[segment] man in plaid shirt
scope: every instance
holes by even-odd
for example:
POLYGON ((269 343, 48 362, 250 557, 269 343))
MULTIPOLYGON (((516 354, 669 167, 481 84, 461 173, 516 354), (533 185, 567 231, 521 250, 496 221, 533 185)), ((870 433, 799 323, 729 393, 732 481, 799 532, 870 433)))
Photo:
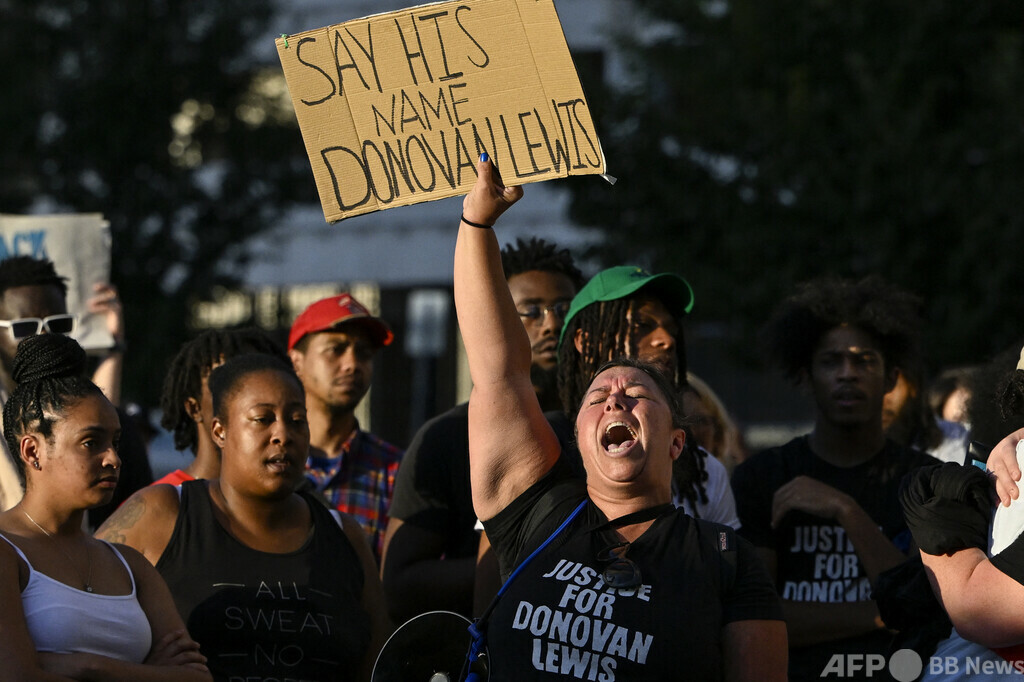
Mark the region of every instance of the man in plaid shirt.
POLYGON ((289 335, 288 350, 296 371, 304 386, 310 433, 310 455, 306 464, 307 477, 332 506, 356 518, 368 534, 371 546, 379 563, 396 473, 403 451, 361 429, 353 412, 370 387, 374 354, 393 341, 393 333, 384 321, 374 316, 347 292, 312 303, 295 321, 289 335))

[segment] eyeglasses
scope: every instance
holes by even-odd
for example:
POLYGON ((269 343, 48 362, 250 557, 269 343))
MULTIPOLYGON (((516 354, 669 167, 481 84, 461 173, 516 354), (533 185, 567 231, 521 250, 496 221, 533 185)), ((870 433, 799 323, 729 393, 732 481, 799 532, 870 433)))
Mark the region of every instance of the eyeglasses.
POLYGON ((556 316, 560 320, 564 320, 569 310, 571 304, 567 301, 563 301, 544 307, 534 304, 526 306, 524 310, 517 311, 520 316, 531 323, 535 323, 545 317, 550 313, 556 316))
POLYGON ((0 327, 9 329, 11 334, 15 340, 21 340, 40 333, 44 328, 48 333, 63 334, 69 334, 74 330, 76 317, 71 314, 58 314, 40 318, 23 318, 12 320, 0 320, 0 327))
POLYGON ((607 586, 615 588, 629 588, 639 586, 642 581, 642 576, 638 565, 633 561, 625 556, 630 546, 630 542, 623 542, 610 546, 600 551, 596 557, 599 562, 608 563, 602 573, 602 579, 607 586))

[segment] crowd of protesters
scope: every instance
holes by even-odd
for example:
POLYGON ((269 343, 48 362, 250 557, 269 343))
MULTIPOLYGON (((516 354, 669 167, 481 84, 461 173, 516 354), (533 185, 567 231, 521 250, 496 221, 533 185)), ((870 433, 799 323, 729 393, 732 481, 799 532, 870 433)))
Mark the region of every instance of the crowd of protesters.
POLYGON ((17 256, 0 262, 0 376, 4 436, 0 458, 0 628, 5 680, 457 680, 594 680, 955 679, 948 665, 938 675, 928 661, 972 658, 1024 674, 1024 545, 1018 487, 1024 460, 1024 360, 1004 354, 973 370, 954 369, 928 382, 917 297, 875 276, 857 281, 828 277, 805 283, 777 305, 756 343, 790 380, 813 397, 811 432, 761 452, 751 452, 730 409, 687 361, 685 323, 700 291, 681 276, 620 263, 585 279, 568 251, 538 237, 501 246, 499 219, 524 193, 506 185, 485 154, 463 207, 455 256, 455 302, 473 383, 471 398, 424 423, 406 451, 361 428, 355 412, 368 391, 378 353, 396 338, 389 325, 347 292, 314 302, 294 320, 284 348, 258 329, 205 331, 185 344, 163 375, 162 424, 191 462, 154 483, 138 424, 118 405, 125 334, 116 288, 100 283, 88 310, 103 317, 116 345, 92 363, 74 339, 66 282, 48 261, 17 256), (425 615, 442 611, 474 628, 454 636, 455 662, 443 656, 450 633, 425 615), (998 487, 982 471, 995 444, 991 460, 998 487))

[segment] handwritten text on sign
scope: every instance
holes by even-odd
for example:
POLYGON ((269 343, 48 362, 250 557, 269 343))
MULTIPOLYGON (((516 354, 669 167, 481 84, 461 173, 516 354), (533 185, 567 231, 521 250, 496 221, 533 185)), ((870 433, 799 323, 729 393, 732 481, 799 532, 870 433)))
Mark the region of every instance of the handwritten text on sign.
POLYGON ((325 216, 330 221, 386 208, 464 194, 475 182, 475 160, 485 151, 493 158, 506 182, 517 184, 577 174, 604 173, 604 159, 592 119, 551 0, 465 0, 432 4, 358 20, 277 39, 277 47, 319 191, 325 216))

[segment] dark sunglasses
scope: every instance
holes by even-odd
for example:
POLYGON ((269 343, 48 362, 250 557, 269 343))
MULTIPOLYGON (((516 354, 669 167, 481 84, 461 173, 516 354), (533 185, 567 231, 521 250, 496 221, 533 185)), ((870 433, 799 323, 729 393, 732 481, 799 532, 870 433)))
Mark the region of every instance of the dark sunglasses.
POLYGON ((0 327, 7 328, 15 340, 21 340, 40 333, 44 328, 48 333, 63 334, 70 334, 75 328, 75 316, 71 314, 58 314, 40 318, 24 318, 12 320, 0 320, 0 327))
POLYGON ((597 560, 602 563, 607 563, 602 573, 602 579, 606 585, 615 588, 630 588, 639 586, 642 582, 642 576, 638 565, 633 561, 625 556, 630 546, 630 542, 621 542, 610 546, 598 552, 597 560))
POLYGON ((554 315, 560 320, 564 320, 570 308, 570 302, 563 301, 545 307, 535 304, 525 306, 523 310, 517 311, 520 316, 525 319, 534 322, 546 317, 549 312, 554 315))

